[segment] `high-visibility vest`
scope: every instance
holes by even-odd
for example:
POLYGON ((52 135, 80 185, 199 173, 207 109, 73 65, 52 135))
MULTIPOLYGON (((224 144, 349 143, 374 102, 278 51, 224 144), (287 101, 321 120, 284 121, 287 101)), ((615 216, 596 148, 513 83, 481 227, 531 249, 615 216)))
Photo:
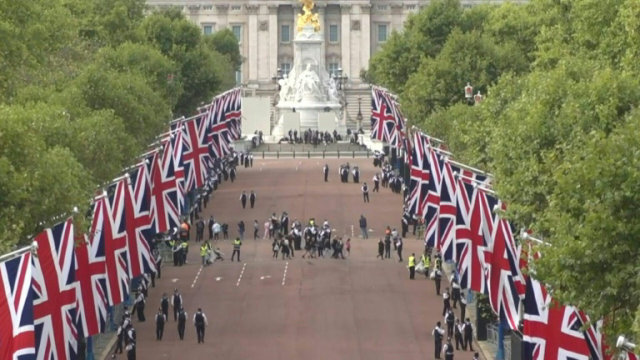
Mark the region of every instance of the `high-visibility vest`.
POLYGON ((411 267, 415 267, 415 257, 413 256, 409 256, 408 261, 408 266, 411 267))
POLYGON ((208 246, 207 248, 206 244, 203 244, 201 247, 200 252, 201 256, 206 256, 207 254, 208 246))
POLYGON ((241 245, 241 241, 237 239, 233 241, 235 242, 234 243, 233 246, 234 250, 239 250, 241 245))

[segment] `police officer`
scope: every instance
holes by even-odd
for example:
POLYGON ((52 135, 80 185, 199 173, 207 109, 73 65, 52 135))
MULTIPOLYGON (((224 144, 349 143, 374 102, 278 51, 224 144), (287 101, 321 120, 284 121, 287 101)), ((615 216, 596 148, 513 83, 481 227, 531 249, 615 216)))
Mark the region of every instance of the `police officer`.
POLYGON ((454 328, 455 316, 452 310, 453 309, 448 309, 446 314, 445 315, 445 322, 447 326, 447 336, 449 337, 453 336, 454 332, 454 328))
POLYGON ((323 168, 324 182, 328 182, 328 178, 329 170, 328 164, 325 164, 323 168))
POLYGON ((158 311, 155 317, 156 325, 156 339, 158 340, 162 340, 163 333, 166 320, 166 316, 163 312, 162 308, 158 308, 158 311))
POLYGON ((444 334, 444 330, 441 327, 441 322, 438 321, 435 328, 432 331, 432 335, 434 338, 434 343, 435 347, 434 352, 434 358, 436 359, 440 359, 440 354, 442 350, 442 339, 444 334))
POLYGON ((135 300, 134 306, 137 313, 139 323, 140 322, 144 322, 146 319, 144 315, 145 299, 144 294, 140 291, 137 296, 135 300))
POLYGON ((440 291, 442 272, 437 267, 434 271, 434 278, 436 293, 438 295, 440 295, 440 291))
POLYGON ((182 307, 183 301, 182 297, 177 288, 175 290, 174 288, 174 293, 172 298, 172 302, 174 317, 174 321, 177 321, 177 317, 179 312, 182 307))
POLYGON ((456 319, 455 323, 454 332, 455 336, 456 350, 460 350, 460 348, 464 348, 463 335, 462 335, 464 327, 463 323, 461 323, 459 319, 456 319))
POLYGON ((251 208, 254 208, 254 206, 256 199, 256 195, 254 191, 252 189, 249 197, 250 205, 251 208))
POLYGON ((245 191, 243 190, 239 199, 241 202, 242 208, 245 209, 246 207, 247 196, 245 191))
POLYGON ((237 254, 237 261, 240 262, 240 248, 242 244, 240 238, 236 238, 233 243, 233 250, 232 254, 231 261, 233 261, 235 255, 237 254))
POLYGON ((413 280, 415 276, 415 255, 413 252, 408 258, 409 280, 410 279, 412 279, 413 280))
POLYGON ((127 332, 127 339, 126 341, 127 343, 125 347, 127 354, 127 360, 135 360, 136 358, 136 336, 135 329, 131 326, 129 326, 129 328, 127 332))
POLYGON ((168 319, 169 301, 169 300, 166 293, 163 293, 160 304, 160 307, 162 312, 165 316, 165 319, 168 319))
POLYGON ((379 192, 379 190, 380 178, 378 173, 376 173, 373 178, 374 187, 372 191, 373 192, 379 192))
POLYGON ((368 187, 366 183, 367 182, 364 182, 362 187, 361 188, 363 195, 363 199, 365 203, 368 203, 369 201, 369 196, 368 187))
POLYGON ((198 343, 204 343, 204 341, 205 327, 208 326, 208 323, 206 315, 202 312, 201 308, 198 308, 197 312, 194 315, 193 319, 196 330, 197 335, 198 343))
POLYGON ((180 310, 178 314, 178 320, 177 318, 178 324, 178 332, 180 340, 184 340, 184 334, 187 316, 187 314, 184 308, 180 308, 180 310))
POLYGON ((471 323, 469 318, 466 318, 465 321, 463 330, 464 342, 464 349, 466 350, 468 345, 470 350, 470 351, 474 351, 472 343, 473 339, 473 327, 471 323))
POLYGON ((453 347, 451 343, 451 339, 450 336, 447 340, 447 342, 444 347, 445 360, 453 360, 454 358, 454 351, 453 347))

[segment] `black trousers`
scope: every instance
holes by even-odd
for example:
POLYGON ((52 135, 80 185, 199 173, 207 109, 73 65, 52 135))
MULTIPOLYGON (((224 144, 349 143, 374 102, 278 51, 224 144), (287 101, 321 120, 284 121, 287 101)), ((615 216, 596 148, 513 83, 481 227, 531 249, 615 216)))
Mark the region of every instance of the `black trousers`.
POLYGON ((472 338, 471 334, 465 334, 464 337, 464 350, 466 350, 468 345, 470 351, 474 351, 472 344, 472 338))
POLYGON ((367 193, 363 193, 363 198, 364 202, 369 202, 369 194, 367 193))
POLYGON ((410 266, 409 269, 409 277, 410 279, 414 279, 415 275, 415 266, 410 266))
POLYGON ((200 325, 196 325, 196 329, 197 335, 198 343, 204 342, 205 326, 204 324, 200 325))
POLYGON ((161 340, 163 335, 164 327, 164 323, 160 324, 157 323, 156 326, 156 336, 157 340, 161 340))
POLYGON ((246 200, 241 200, 241 202, 243 209, 246 208, 246 200))
POLYGON ((437 296, 438 295, 440 295, 440 289, 441 283, 441 279, 435 278, 437 279, 434 279, 436 291, 437 296))
POLYGON ((461 348, 465 349, 464 348, 464 345, 463 338, 461 333, 457 333, 455 334, 456 350, 458 350, 461 348))
POLYGON ((240 261, 240 250, 238 250, 234 249, 232 253, 231 260, 232 262, 233 260, 235 255, 237 254, 237 259, 239 263, 240 261))
POLYGON ((254 208, 255 200, 250 200, 250 204, 251 208, 254 208))
POLYGON ((182 340, 184 339, 185 323, 183 322, 178 324, 178 331, 180 340, 182 340))
POLYGON ((442 350, 442 340, 440 340, 436 339, 435 341, 434 358, 436 359, 440 359, 440 354, 442 350))

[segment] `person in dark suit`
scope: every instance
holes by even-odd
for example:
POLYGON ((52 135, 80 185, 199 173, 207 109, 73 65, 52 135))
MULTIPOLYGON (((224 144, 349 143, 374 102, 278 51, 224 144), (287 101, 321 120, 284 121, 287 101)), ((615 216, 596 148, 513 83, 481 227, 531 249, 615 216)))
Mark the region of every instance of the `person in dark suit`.
POLYGON ((328 182, 328 178, 329 170, 328 164, 325 164, 323 168, 324 181, 327 182, 328 182))
POLYGON ((256 195, 254 191, 252 189, 249 197, 250 205, 251 208, 254 208, 255 201, 256 199, 256 195))
POLYGON ((242 208, 245 209, 246 207, 247 196, 245 191, 242 191, 241 195, 239 199, 241 202, 242 208))

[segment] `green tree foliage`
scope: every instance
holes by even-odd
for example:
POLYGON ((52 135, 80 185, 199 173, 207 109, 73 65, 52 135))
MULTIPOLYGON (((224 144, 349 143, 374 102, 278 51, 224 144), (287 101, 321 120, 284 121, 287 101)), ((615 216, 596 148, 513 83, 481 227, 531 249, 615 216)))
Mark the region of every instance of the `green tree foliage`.
POLYGON ((564 303, 575 305, 595 319, 605 318, 605 332, 611 345, 618 333, 633 334, 640 339, 640 286, 637 259, 640 254, 640 217, 638 213, 640 178, 640 112, 640 69, 637 60, 640 50, 640 5, 634 0, 577 1, 534 0, 524 5, 507 4, 461 11, 462 17, 453 25, 444 16, 439 34, 447 34, 441 46, 427 50, 409 40, 435 33, 422 31, 413 24, 427 14, 425 9, 406 24, 404 32, 395 34, 371 62, 370 71, 374 80, 400 92, 404 113, 425 132, 445 140, 457 160, 495 174, 494 188, 508 205, 507 214, 518 227, 528 228, 552 245, 539 248, 543 255, 534 264, 537 277, 549 286, 554 297, 564 303), (462 98, 466 80, 488 96, 480 105, 464 106, 462 98))
POLYGON ((209 48, 213 49, 222 55, 226 56, 231 65, 234 70, 238 70, 242 63, 242 57, 239 51, 238 40, 230 29, 226 28, 204 37, 205 41, 209 48))
POLYGON ((234 65, 231 58, 226 58, 217 51, 204 39, 198 26, 188 21, 179 10, 169 9, 164 11, 155 13, 145 18, 140 27, 141 37, 155 46, 160 52, 174 61, 178 69, 178 73, 173 77, 184 84, 182 92, 174 109, 174 114, 189 116, 203 102, 210 101, 214 94, 221 90, 223 84, 230 84, 224 81, 231 75, 234 65))
POLYGON ((134 163, 136 155, 142 153, 174 116, 194 112, 196 105, 233 84, 233 71, 240 63, 237 43, 223 34, 205 40, 197 26, 188 22, 180 11, 170 11, 145 19, 145 0, 41 0, 19 1, 0 0, 0 140, 0 253, 24 244, 44 226, 51 226, 51 217, 70 212, 75 206, 85 210, 98 185, 117 177, 123 168, 134 163))

